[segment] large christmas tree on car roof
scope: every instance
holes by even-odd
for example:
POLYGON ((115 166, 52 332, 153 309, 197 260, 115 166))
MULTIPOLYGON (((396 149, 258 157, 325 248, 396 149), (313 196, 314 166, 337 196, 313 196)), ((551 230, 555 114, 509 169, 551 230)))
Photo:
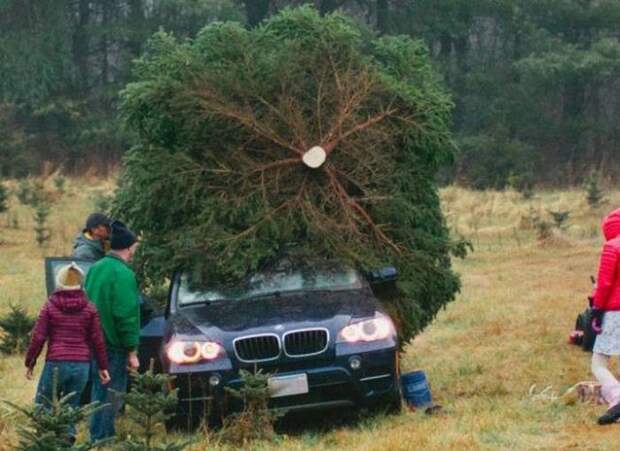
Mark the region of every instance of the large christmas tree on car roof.
POLYGON ((436 80, 424 45, 405 37, 375 37, 338 13, 321 18, 313 8, 286 9, 252 31, 236 23, 218 23, 207 26, 192 41, 181 41, 162 33, 155 35, 135 69, 136 80, 123 92, 123 111, 128 127, 138 135, 138 144, 128 153, 116 200, 117 213, 143 234, 142 269, 147 276, 162 277, 183 266, 199 278, 234 284, 248 273, 277 258, 294 243, 296 254, 342 261, 365 270, 391 265, 399 271, 398 290, 384 300, 400 326, 402 338, 408 339, 424 327, 457 292, 460 284, 450 265, 451 243, 441 210, 434 178, 439 166, 453 156, 448 127, 452 104, 436 80))

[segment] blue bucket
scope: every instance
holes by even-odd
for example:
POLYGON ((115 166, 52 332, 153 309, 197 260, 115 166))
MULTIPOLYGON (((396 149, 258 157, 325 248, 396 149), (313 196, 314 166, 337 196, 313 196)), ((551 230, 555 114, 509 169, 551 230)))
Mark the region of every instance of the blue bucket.
POLYGON ((432 406, 432 399, 430 389, 424 372, 420 370, 401 375, 401 383, 403 395, 407 403, 417 408, 424 408, 432 406))

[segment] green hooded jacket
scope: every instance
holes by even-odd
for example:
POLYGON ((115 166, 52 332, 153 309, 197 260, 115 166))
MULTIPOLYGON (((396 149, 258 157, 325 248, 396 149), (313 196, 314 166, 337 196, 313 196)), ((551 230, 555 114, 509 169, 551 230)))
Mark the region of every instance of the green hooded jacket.
POLYGON ((134 351, 139 344, 140 322, 139 291, 134 272, 125 261, 111 253, 92 265, 88 272, 85 283, 85 290, 89 298, 95 305, 99 313, 100 319, 108 349, 120 351, 134 351))

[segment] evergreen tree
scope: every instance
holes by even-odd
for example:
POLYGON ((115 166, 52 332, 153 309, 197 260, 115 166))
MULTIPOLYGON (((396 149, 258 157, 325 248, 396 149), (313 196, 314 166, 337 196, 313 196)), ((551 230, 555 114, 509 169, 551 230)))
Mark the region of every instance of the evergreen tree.
POLYGON ((557 229, 561 230, 565 230, 568 226, 568 222, 570 215, 570 211, 568 210, 552 211, 554 210, 547 210, 551 216, 554 224, 557 229))
POLYGON ((36 203, 35 210, 34 218, 35 224, 34 228, 36 241, 39 246, 40 247, 44 246, 51 238, 51 234, 50 230, 48 226, 48 219, 50 212, 51 208, 49 202, 45 200, 41 200, 36 203))
POLYGON ((239 413, 231 415, 224 420, 224 426, 220 434, 223 440, 239 447, 246 447, 247 443, 256 440, 271 440, 275 434, 273 425, 279 415, 269 411, 268 406, 270 395, 268 384, 268 380, 271 375, 264 373, 260 370, 253 372, 241 369, 239 373, 242 385, 239 389, 226 388, 227 392, 232 396, 239 399, 243 402, 243 410, 239 413))
POLYGON ((159 444, 154 441, 158 429, 162 429, 164 422, 173 416, 177 405, 177 390, 168 391, 172 378, 166 374, 155 374, 153 370, 153 361, 149 370, 142 374, 138 373, 131 373, 132 382, 131 390, 123 396, 128 408, 128 414, 133 423, 140 429, 136 435, 129 436, 120 446, 123 450, 132 451, 181 451, 188 445, 188 441, 173 443, 159 444))
POLYGON ((35 318, 29 315, 26 310, 22 307, 10 304, 8 313, 0 317, 0 328, 2 331, 2 335, 0 343, 0 352, 7 354, 22 353, 27 349, 30 339, 30 335, 35 322, 35 318))
POLYGON ((92 443, 75 444, 69 437, 69 428, 87 419, 100 408, 96 402, 74 408, 69 403, 72 397, 77 396, 76 392, 59 397, 57 393, 58 379, 58 369, 56 369, 53 376, 53 384, 54 388, 52 398, 49 402, 49 408, 38 405, 23 407, 4 401, 9 405, 24 415, 28 421, 25 425, 21 424, 17 428, 20 439, 20 443, 16 450, 25 451, 53 451, 62 450, 85 451, 93 448, 92 443))
POLYGON ((147 275, 160 278, 181 266, 207 280, 235 284, 249 272, 281 256, 294 243, 298 254, 339 260, 368 271, 389 264, 398 267, 400 294, 387 302, 406 340, 422 329, 455 294, 460 284, 450 265, 451 242, 440 208, 434 177, 440 165, 450 161, 453 150, 448 129, 451 103, 435 77, 424 44, 402 37, 373 38, 340 14, 321 16, 310 7, 283 11, 252 31, 233 23, 214 24, 203 29, 194 41, 179 41, 160 32, 150 43, 145 56, 136 64, 136 82, 128 85, 123 94, 123 113, 128 125, 139 137, 139 144, 127 155, 115 212, 143 234, 143 267, 147 275))
POLYGON ((585 182, 584 187, 585 192, 586 196, 586 200, 589 206, 593 208, 597 208, 606 203, 602 189, 600 188, 598 175, 596 172, 592 172, 585 182))
POLYGON ((9 206, 8 204, 9 196, 8 190, 4 184, 0 182, 0 213, 3 213, 9 210, 9 206))

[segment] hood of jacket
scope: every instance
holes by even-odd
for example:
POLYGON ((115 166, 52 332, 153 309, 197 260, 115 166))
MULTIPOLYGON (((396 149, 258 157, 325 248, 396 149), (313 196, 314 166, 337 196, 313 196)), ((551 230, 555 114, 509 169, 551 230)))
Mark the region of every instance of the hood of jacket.
POLYGON ((86 245, 94 248, 103 252, 103 244, 101 240, 95 239, 91 239, 86 236, 86 231, 83 231, 78 234, 74 240, 73 245, 74 249, 80 246, 86 245))
POLYGON ((620 235, 620 209, 616 209, 607 215, 607 217, 603 220, 602 227, 603 233, 605 237, 606 241, 612 240, 620 235))
POLYGON ((83 290, 58 290, 51 295, 50 302, 58 309, 66 313, 74 313, 82 311, 88 304, 88 301, 83 290))

